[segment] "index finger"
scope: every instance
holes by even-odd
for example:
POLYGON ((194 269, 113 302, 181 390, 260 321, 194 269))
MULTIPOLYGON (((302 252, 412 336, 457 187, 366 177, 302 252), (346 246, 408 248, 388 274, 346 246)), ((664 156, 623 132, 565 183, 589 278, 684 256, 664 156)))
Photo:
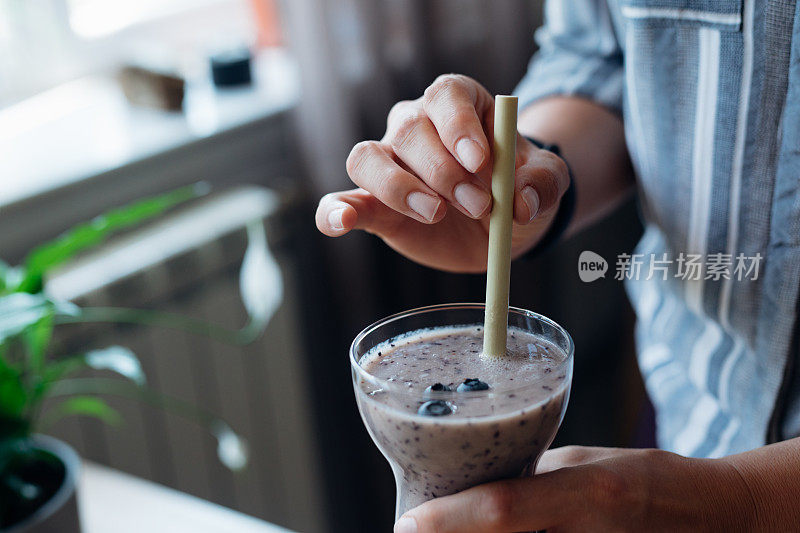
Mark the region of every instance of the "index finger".
POLYGON ((426 90, 422 99, 423 108, 435 127, 444 145, 463 167, 474 174, 482 169, 490 159, 491 149, 484 128, 482 117, 489 116, 493 106, 493 100, 490 94, 476 82, 464 76, 450 74, 441 76, 426 90))

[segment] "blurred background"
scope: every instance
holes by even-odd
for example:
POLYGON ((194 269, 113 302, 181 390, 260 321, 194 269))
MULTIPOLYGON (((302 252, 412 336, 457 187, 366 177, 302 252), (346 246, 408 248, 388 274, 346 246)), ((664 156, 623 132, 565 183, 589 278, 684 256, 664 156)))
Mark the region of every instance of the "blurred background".
MULTIPOLYGON (((64 348, 119 344, 131 347, 141 358, 151 386, 217 412, 249 441, 253 460, 246 471, 234 474, 217 463, 214 440, 188 423, 146 406, 110 400, 125 416, 125 425, 108 428, 92 420, 64 421, 52 433, 73 445, 83 457, 299 531, 371 531, 390 528, 395 494, 391 472, 361 425, 351 387, 346 348, 359 329, 383 316, 422 305, 484 299, 482 276, 444 274, 408 262, 370 235, 355 234, 331 241, 316 232, 312 215, 321 194, 349 186, 343 163, 353 143, 382 136, 388 111, 395 101, 416 98, 437 75, 454 71, 475 77, 494 93, 510 93, 535 52, 534 31, 543 22, 540 0, 0 0, 0 258, 14 264, 33 246, 110 207, 204 179, 212 185, 214 194, 179 212, 119 238, 68 266, 48 281, 51 292, 87 305, 121 305, 177 311, 236 327, 244 323, 236 274, 246 245, 245 223, 255 217, 263 219, 277 271, 271 282, 279 303, 262 340, 240 349, 168 331, 127 327, 80 327, 62 332, 59 341, 64 348)), ((611 276, 588 285, 580 282, 575 268, 580 251, 590 249, 609 259, 631 250, 641 231, 633 202, 605 221, 534 260, 520 260, 513 265, 511 304, 549 315, 572 332, 577 348, 572 399, 556 444, 626 446, 652 443, 646 402, 634 362, 631 313, 620 284, 611 276)))

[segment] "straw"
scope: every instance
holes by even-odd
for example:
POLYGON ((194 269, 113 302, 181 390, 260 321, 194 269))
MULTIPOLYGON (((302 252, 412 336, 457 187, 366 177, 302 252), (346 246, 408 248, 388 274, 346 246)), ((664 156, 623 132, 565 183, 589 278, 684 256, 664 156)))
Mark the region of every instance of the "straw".
POLYGON ((511 96, 497 96, 495 100, 492 187, 493 203, 489 228, 489 235, 483 356, 498 357, 506 354, 511 253, 511 245, 516 149, 518 98, 511 96))

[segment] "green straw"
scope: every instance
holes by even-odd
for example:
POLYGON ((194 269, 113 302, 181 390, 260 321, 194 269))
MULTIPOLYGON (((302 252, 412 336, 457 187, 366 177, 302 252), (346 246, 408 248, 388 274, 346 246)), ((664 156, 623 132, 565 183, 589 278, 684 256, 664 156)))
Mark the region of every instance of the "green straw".
POLYGON ((500 95, 495 98, 492 187, 493 203, 489 228, 489 234, 483 356, 497 357, 506 355, 511 253, 511 241, 512 229, 517 127, 517 115, 518 101, 517 97, 500 95))

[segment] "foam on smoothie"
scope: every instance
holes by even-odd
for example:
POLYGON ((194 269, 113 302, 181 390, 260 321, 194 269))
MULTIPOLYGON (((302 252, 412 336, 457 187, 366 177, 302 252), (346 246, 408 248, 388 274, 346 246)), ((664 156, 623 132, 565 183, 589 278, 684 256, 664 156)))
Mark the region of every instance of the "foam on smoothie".
POLYGON ((528 332, 515 328, 509 328, 506 357, 482 358, 483 340, 483 327, 475 324, 411 331, 380 344, 362 357, 359 365, 370 374, 404 389, 408 394, 394 394, 377 387, 369 391, 370 396, 397 409, 415 414, 424 399, 424 389, 438 382, 454 389, 466 379, 477 378, 491 386, 487 393, 464 393, 458 396, 429 394, 428 399, 446 398, 455 410, 446 419, 498 415, 516 411, 547 400, 555 391, 563 386, 564 374, 559 368, 565 359, 564 353, 554 345, 528 332), (476 398, 488 395, 492 398, 476 398))

